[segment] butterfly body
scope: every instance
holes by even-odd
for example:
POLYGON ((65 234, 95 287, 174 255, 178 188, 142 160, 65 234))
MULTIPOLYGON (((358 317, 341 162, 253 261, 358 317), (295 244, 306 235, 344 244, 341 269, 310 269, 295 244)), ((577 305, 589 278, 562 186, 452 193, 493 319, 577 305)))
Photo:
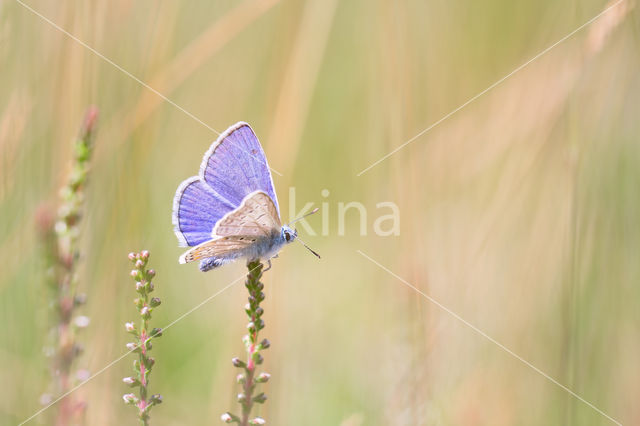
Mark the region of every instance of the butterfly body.
POLYGON ((181 264, 199 260, 201 271, 207 271, 241 258, 268 260, 275 256, 283 246, 295 240, 297 233, 286 225, 281 224, 277 200, 270 172, 262 149, 257 138, 248 124, 240 122, 225 131, 204 156, 199 175, 186 180, 179 186, 174 199, 173 214, 174 231, 182 245, 193 247, 178 258, 181 264))

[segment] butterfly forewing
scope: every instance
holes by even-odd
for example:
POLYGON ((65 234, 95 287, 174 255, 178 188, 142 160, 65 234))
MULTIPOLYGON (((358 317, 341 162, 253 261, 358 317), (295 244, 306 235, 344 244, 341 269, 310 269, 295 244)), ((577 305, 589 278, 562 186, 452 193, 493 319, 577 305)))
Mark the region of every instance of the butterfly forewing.
POLYGON ((257 191, 261 191, 269 196, 276 211, 275 217, 279 216, 276 196, 271 176, 264 153, 254 132, 248 124, 240 122, 226 129, 204 155, 199 174, 184 181, 177 189, 174 201, 172 218, 176 235, 182 246, 196 246, 211 239, 214 227, 228 214, 238 208, 247 197, 257 191))
POLYGON ((269 195, 278 209, 277 200, 270 171, 265 155, 256 135, 247 123, 240 122, 226 130, 204 156, 200 172, 200 178, 207 183, 219 194, 237 206, 251 193, 258 191, 262 191, 269 195))

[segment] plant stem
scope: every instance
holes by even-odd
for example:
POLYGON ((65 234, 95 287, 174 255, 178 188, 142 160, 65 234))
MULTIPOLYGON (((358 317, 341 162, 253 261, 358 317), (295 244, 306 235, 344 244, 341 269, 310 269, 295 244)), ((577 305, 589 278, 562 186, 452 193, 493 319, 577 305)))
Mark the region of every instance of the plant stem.
POLYGON ((233 366, 244 369, 244 374, 238 375, 238 381, 242 386, 242 392, 237 396, 242 408, 242 415, 238 417, 228 412, 222 415, 222 420, 227 423, 237 423, 242 426, 266 424, 261 417, 250 419, 253 406, 257 403, 264 403, 266 399, 264 392, 254 395, 257 385, 268 381, 270 375, 264 372, 256 376, 257 366, 264 362, 260 352, 271 345, 266 338, 259 342, 259 333, 264 327, 264 322, 261 318, 264 312, 260 304, 265 298, 263 291, 264 285, 260 281, 262 274, 263 266, 258 259, 247 263, 248 272, 245 285, 249 292, 248 303, 245 307, 245 311, 250 320, 247 326, 249 332, 243 338, 247 354, 247 359, 246 363, 234 357, 233 366))

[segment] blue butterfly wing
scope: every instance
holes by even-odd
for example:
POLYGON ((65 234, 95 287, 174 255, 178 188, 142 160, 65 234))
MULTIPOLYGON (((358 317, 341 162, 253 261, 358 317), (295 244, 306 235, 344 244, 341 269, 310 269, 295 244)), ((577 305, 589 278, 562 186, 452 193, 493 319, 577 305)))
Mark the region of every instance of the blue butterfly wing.
POLYGON ((264 153, 256 135, 247 123, 239 122, 225 131, 204 156, 200 171, 200 177, 207 183, 222 197, 238 207, 246 196, 255 191, 262 191, 268 194, 273 201, 279 214, 279 208, 270 170, 264 153))
POLYGON ((216 223, 227 213, 236 207, 227 202, 214 192, 210 186, 201 180, 199 176, 194 176, 184 181, 178 188, 174 199, 173 214, 173 220, 174 230, 181 246, 194 246, 211 239, 211 233, 216 223))
POLYGON ((238 208, 247 195, 257 190, 263 191, 271 197, 279 214, 279 209, 271 175, 264 153, 255 134, 248 124, 240 122, 226 130, 211 147, 204 156, 199 175, 185 180, 178 188, 174 197, 173 214, 174 230, 182 246, 195 246, 211 239, 213 229, 218 221, 226 214, 238 208))

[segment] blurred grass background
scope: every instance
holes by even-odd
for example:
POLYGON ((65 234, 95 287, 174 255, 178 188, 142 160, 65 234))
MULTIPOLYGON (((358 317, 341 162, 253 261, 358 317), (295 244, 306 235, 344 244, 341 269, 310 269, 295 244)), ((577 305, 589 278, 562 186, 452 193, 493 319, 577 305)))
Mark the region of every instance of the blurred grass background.
MULTIPOLYGON (((284 219, 289 219, 288 187, 295 185, 298 209, 309 201, 330 203, 330 234, 302 237, 323 255, 321 263, 299 247, 288 247, 266 275, 265 332, 273 345, 265 354, 265 369, 274 375, 265 390, 270 399, 259 411, 273 425, 387 425, 459 424, 472 425, 607 424, 613 423, 410 289, 356 252, 363 251, 622 423, 639 425, 640 285, 640 61, 638 13, 625 2, 381 164, 357 178, 357 173, 604 9, 603 1, 345 1, 260 0, 193 2, 111 0, 107 1, 27 2, 32 7, 218 131, 240 120, 248 121, 260 137, 272 167, 284 175, 274 177, 284 219), (401 212, 401 236, 380 238, 371 231, 381 200, 397 202, 401 212), (360 201, 368 208, 368 236, 360 236, 357 215, 349 215, 346 236, 337 236, 337 202, 360 201)), ((154 316, 154 325, 165 325, 244 273, 242 263, 202 275, 195 266, 177 265, 179 250, 169 218, 176 185, 197 172, 203 153, 218 135, 12 0, 0 2, 0 305, 0 370, 4 386, 0 393, 0 424, 17 424, 40 408, 38 400, 49 380, 43 349, 47 331, 47 301, 34 217, 39 205, 53 205, 67 175, 72 143, 87 105, 97 105, 101 113, 83 227, 80 290, 88 292, 88 303, 82 310, 93 322, 80 337, 86 352, 75 366, 96 371, 125 352, 124 322, 135 318, 127 252, 148 248, 162 306, 154 316)), ((172 327, 154 346, 156 361, 150 389, 163 394, 166 402, 153 412, 153 425, 217 424, 220 413, 236 406, 232 357, 243 353, 245 288, 239 283, 172 327)), ((87 424, 134 424, 134 410, 122 404, 122 377, 129 375, 131 359, 127 357, 76 392, 88 402, 87 424)), ((51 418, 45 412, 32 423, 47 424, 51 418)), ((322 218, 309 220, 319 234, 322 218)))

